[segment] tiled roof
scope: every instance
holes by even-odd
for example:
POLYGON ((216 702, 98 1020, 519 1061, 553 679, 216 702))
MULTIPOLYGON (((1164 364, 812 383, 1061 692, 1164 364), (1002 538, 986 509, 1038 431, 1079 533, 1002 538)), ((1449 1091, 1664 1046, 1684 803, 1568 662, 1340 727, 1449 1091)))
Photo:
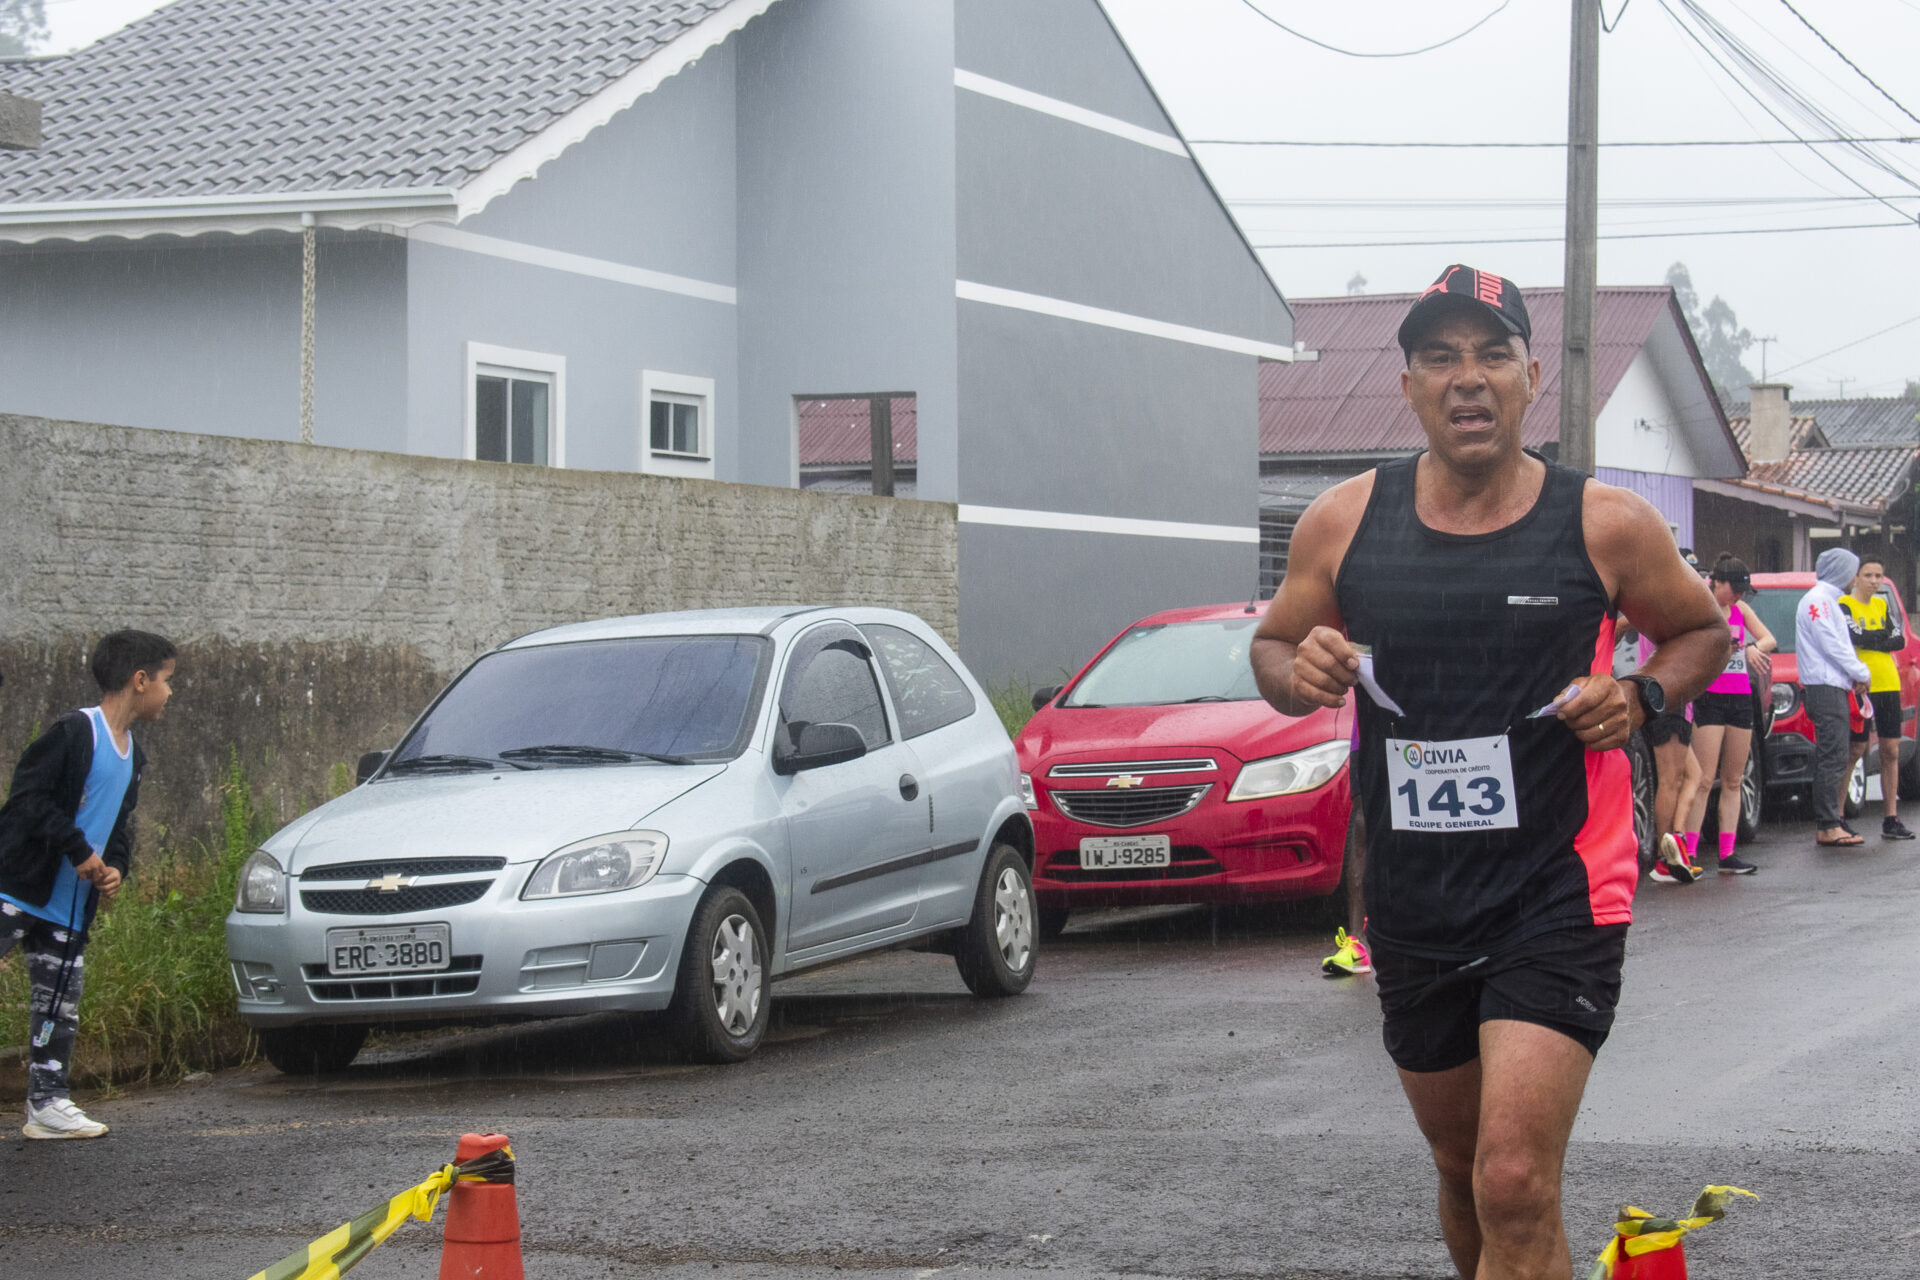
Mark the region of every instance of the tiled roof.
MULTIPOLYGON (((1292 300, 1296 339, 1320 354, 1317 362, 1267 362, 1260 366, 1260 447, 1262 454, 1338 454, 1411 451, 1425 446, 1422 428, 1402 398, 1399 379, 1405 362, 1396 338, 1398 326, 1418 294, 1292 300)), ((1673 305, 1671 289, 1660 287, 1601 287, 1596 298, 1594 370, 1596 413, 1602 408, 1649 337, 1658 315, 1673 305)), ((1562 289, 1523 289, 1533 329, 1532 352, 1542 363, 1541 390, 1522 423, 1523 442, 1531 446, 1557 438, 1559 426, 1562 289)))
MULTIPOLYGON (((1824 448, 1830 443, 1824 436, 1816 419, 1811 414, 1795 413, 1790 416, 1789 450, 1824 448)), ((1751 421, 1749 416, 1728 418, 1730 428, 1743 456, 1748 456, 1750 452, 1751 421)), ((1792 407, 1799 410, 1805 407, 1797 404, 1792 407)))
MULTIPOLYGON (((1839 505, 1869 512, 1882 512, 1906 491, 1912 466, 1920 451, 1915 445, 1865 445, 1820 447, 1815 417, 1797 411, 1791 419, 1794 447, 1785 459, 1769 462, 1750 462, 1746 479, 1730 483, 1759 492, 1783 495, 1826 506, 1839 505)), ((1744 452, 1750 436, 1750 419, 1743 416, 1728 420, 1744 452)), ((1794 410, 1805 411, 1809 402, 1795 402, 1794 410)))
POLYGON ((38 151, 13 153, 0 168, 0 204, 429 187, 457 188, 734 0, 174 0, 148 16, 71 56, 0 64, 0 88, 19 88, 43 103, 45 143, 38 151))
MULTIPOLYGON (((798 411, 799 458, 801 466, 872 463, 870 401, 866 399, 801 400, 798 411)), ((891 399, 891 421, 895 463, 917 461, 917 398, 901 397, 891 399)))
POLYGON ((1825 437, 1835 446, 1920 442, 1920 397, 1843 399, 1792 401, 1794 411, 1815 416, 1825 437))

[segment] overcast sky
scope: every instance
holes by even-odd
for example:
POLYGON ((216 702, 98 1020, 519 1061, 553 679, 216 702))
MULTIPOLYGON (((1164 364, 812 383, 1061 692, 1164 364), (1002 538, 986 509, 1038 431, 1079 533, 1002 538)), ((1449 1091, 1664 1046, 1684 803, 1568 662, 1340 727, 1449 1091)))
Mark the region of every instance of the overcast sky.
MULTIPOLYGON (((1766 348, 1768 373, 1794 384, 1796 398, 1849 396, 1898 394, 1920 367, 1920 143, 1882 146, 1899 175, 1875 171, 1836 148, 1770 147, 1603 150, 1600 173, 1601 236, 1689 231, 1711 234, 1601 241, 1601 284, 1659 284, 1672 262, 1685 261, 1703 300, 1722 295, 1754 334, 1778 338, 1766 348), (1732 235, 1733 230, 1899 222, 1873 229, 1732 235), (1866 342, 1855 341, 1904 321, 1914 322, 1866 342)), ((1190 139, 1564 142, 1570 14, 1564 0, 1233 0, 1104 0, 1182 131, 1190 139), (1393 53, 1435 44, 1494 14, 1466 38, 1418 56, 1358 58, 1324 50, 1265 21, 1253 5, 1305 36, 1358 53, 1393 53)), ((1497 271, 1531 287, 1561 283, 1564 151, 1195 147, 1251 239, 1262 250, 1281 289, 1293 298, 1343 294, 1356 274, 1370 293, 1419 290, 1454 260, 1497 271), (1540 241, 1375 247, 1371 242, 1505 241, 1540 241)), ((1783 0, 1693 0, 1747 43, 1805 97, 1859 136, 1920 136, 1920 66, 1920 0, 1794 0, 1792 5, 1893 98, 1891 103, 1796 19, 1783 0)), ((1789 135, 1685 34, 1673 15, 1684 0, 1602 0, 1614 33, 1601 37, 1601 141, 1778 139, 1789 135)), ((154 0, 46 0, 55 50, 82 45, 159 6, 154 0)), ((1746 363, 1761 372, 1757 346, 1746 363)))

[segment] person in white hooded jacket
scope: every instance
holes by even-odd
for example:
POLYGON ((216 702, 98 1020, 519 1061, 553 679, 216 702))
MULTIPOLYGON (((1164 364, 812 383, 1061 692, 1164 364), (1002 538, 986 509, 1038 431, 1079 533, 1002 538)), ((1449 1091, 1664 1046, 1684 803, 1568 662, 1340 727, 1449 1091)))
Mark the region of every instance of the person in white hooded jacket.
POLYGON ((1871 673, 1854 651, 1846 617, 1838 603, 1840 595, 1849 589, 1860 565, 1857 554, 1839 547, 1824 551, 1816 560, 1816 585, 1804 594, 1796 607, 1796 653, 1805 706, 1816 732, 1813 802, 1817 844, 1830 847, 1857 847, 1865 841, 1842 823, 1839 807, 1841 784, 1847 770, 1849 732, 1848 690, 1866 691, 1871 673))

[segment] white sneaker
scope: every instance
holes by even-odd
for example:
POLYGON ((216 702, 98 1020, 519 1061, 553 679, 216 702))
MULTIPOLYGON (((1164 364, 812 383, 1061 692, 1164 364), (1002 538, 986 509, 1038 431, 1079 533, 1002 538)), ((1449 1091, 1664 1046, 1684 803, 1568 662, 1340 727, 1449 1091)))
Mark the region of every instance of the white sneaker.
POLYGON ((108 1126, 89 1118, 69 1099, 55 1099, 44 1107, 36 1107, 29 1102, 27 1108, 27 1121, 22 1130, 25 1137, 31 1139, 79 1139, 100 1137, 108 1132, 108 1126))

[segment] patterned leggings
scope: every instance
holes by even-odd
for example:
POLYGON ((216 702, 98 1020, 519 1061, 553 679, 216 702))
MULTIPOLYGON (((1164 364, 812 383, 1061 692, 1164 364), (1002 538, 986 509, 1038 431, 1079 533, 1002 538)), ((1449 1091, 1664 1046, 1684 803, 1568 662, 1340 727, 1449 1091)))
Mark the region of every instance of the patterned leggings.
POLYGON ((13 903, 0 901, 0 958, 19 945, 26 955, 30 987, 28 1100, 37 1107, 67 1096, 71 1054, 77 1031, 77 1010, 84 983, 84 937, 19 909, 13 903), (69 970, 62 986, 62 968, 69 970), (58 993, 58 1010, 53 1008, 58 993))

